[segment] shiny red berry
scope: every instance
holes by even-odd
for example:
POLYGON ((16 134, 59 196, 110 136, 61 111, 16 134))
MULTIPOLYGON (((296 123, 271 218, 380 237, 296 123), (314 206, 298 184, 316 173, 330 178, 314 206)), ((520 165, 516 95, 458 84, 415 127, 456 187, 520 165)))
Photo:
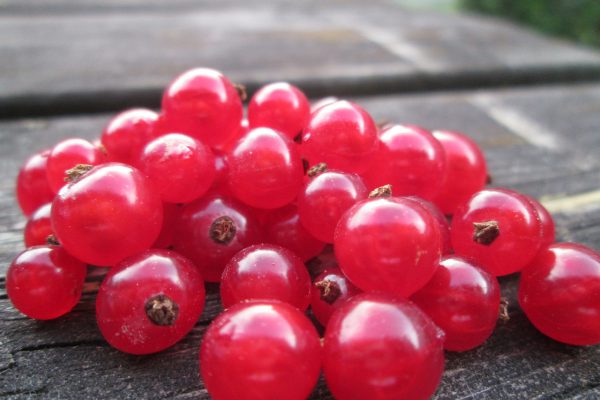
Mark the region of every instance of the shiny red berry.
POLYGON ((262 127, 268 127, 276 130, 284 134, 291 139, 293 139, 302 132, 308 120, 310 112, 310 106, 306 97, 302 91, 293 85, 285 82, 278 82, 264 86, 254 94, 248 106, 248 119, 251 128, 262 127))
POLYGON ((140 171, 128 165, 117 163, 107 163, 85 172, 62 189, 53 201, 51 217, 53 230, 59 241, 70 254, 87 263, 99 266, 112 266, 125 258, 147 249, 155 242, 161 230, 163 217, 163 207, 157 192, 140 171))
POLYGON ((391 125, 379 132, 379 148, 370 165, 369 169, 364 173, 366 185, 370 190, 391 183, 395 195, 415 195, 430 200, 439 192, 446 172, 446 162, 444 149, 437 139, 428 131, 422 128, 399 125, 391 125))
POLYGON ((48 181, 52 190, 56 193, 67 183, 65 179, 67 176, 66 172, 80 164, 98 165, 106 161, 106 156, 101 150, 90 142, 86 140, 77 138, 63 140, 52 149, 48 158, 47 169, 46 167, 48 181))
POLYGON ((182 206, 178 204, 168 203, 163 203, 163 221, 160 233, 158 237, 151 248, 164 249, 170 248, 173 244, 176 226, 179 222, 179 217, 182 210, 182 206))
POLYGON ((132 165, 136 165, 143 148, 153 138, 157 124, 158 116, 155 112, 147 109, 139 108, 124 111, 115 116, 107 125, 102 132, 101 141, 107 152, 109 161, 116 162, 120 162, 132 165))
POLYGON ((183 338, 195 325, 203 311, 205 300, 205 292, 203 280, 197 268, 188 260, 174 252, 163 250, 150 250, 124 260, 115 267, 111 269, 100 286, 96 303, 96 315, 98 325, 105 339, 114 347, 124 352, 134 354, 146 354, 158 352, 171 346, 183 338))
POLYGON ((16 192, 18 203, 24 215, 28 216, 40 207, 45 204, 52 201, 54 194, 49 185, 46 172, 47 162, 50 151, 46 150, 31 156, 23 165, 19 171, 16 184, 16 192))
POLYGON ((6 287, 7 293, 13 305, 21 312, 31 318, 42 320, 54 319, 68 313, 76 305, 80 298, 86 273, 86 265, 68 254, 61 246, 37 246, 26 250, 19 254, 9 266, 6 276, 6 287))
POLYGON ((295 144, 285 136, 269 128, 257 128, 250 131, 239 140, 228 156, 228 181, 230 190, 237 199, 253 207, 271 209, 285 206, 295 199, 302 186, 303 178, 303 171, 301 159, 295 144))
POLYGON ((300 216, 300 221, 311 234, 320 240, 327 243, 333 243, 335 229, 342 215, 351 207, 358 202, 367 198, 368 192, 362 180, 358 175, 332 170, 326 170, 325 164, 321 162, 307 172, 312 178, 300 193, 298 200, 298 212, 300 216))
POLYGON ((422 206, 428 210, 432 217, 438 222, 440 230, 442 243, 442 254, 444 255, 453 253, 451 241, 450 226, 449 221, 447 218, 436 205, 431 202, 418 197, 413 196, 409 196, 405 197, 417 202, 422 206))
POLYGON ((51 218, 50 219, 51 211, 51 203, 47 203, 39 208, 30 216, 24 229, 24 242, 26 247, 30 247, 38 245, 44 245, 48 243, 47 240, 50 235, 52 235, 51 218))
POLYGON ((408 297, 426 284, 433 274, 438 264, 441 252, 441 235, 438 223, 426 209, 413 200, 397 197, 367 199, 358 203, 346 212, 338 224, 335 234, 334 249, 342 271, 356 286, 365 291, 384 291, 408 297))
POLYGON ((148 143, 142 151, 139 162, 139 168, 152 182, 164 202, 175 203, 186 203, 200 197, 206 193, 212 184, 216 174, 214 157, 210 149, 199 141, 186 135, 173 133, 161 136, 148 143))
POLYGON ((251 209, 228 197, 210 196, 195 201, 184 206, 181 212, 175 231, 173 244, 174 249, 190 259, 200 270, 204 279, 213 282, 220 281, 223 270, 227 262, 239 251, 246 247, 261 242, 260 227, 251 209))
POLYGON ((322 162, 326 163, 330 169, 337 169, 348 172, 364 172, 367 168, 378 148, 377 128, 370 115, 358 105, 347 101, 337 101, 318 108, 311 116, 302 136, 302 147, 304 155, 312 165, 322 162))
POLYGON ((500 288, 496 278, 468 261, 456 256, 450 256, 443 259, 430 281, 421 289, 414 294, 411 298, 435 323, 445 334, 444 348, 453 351, 464 351, 472 349, 482 344, 492 334, 498 318, 500 302, 500 288))
POLYGON ((321 325, 326 326, 333 312, 343 304, 347 300, 362 291, 357 288, 345 277, 339 268, 334 267, 327 269, 317 276, 314 281, 311 292, 311 309, 315 317, 321 325))
POLYGON ((540 248, 541 242, 541 224, 536 210, 525 197, 513 191, 505 189, 486 189, 476 193, 464 204, 455 211, 451 226, 451 235, 453 248, 456 254, 472 260, 484 269, 494 275, 499 276, 520 271, 531 262, 540 248))
POLYGON ((373 399, 386 400, 409 399, 428 399, 435 391, 440 381, 444 367, 443 334, 419 308, 407 300, 378 293, 365 293, 354 296, 334 312, 327 326, 324 342, 324 360, 323 366, 326 382, 334 397, 339 400, 354 399, 373 399))
POLYGON ((310 301, 311 279, 301 259, 292 252, 277 245, 265 244, 260 244, 245 248, 234 256, 228 263, 223 272, 220 288, 221 298, 224 307, 228 308, 234 304, 247 300, 264 299, 274 299, 289 303, 303 311, 308 307, 310 301))
POLYGON ((453 214, 458 206, 464 203, 476 192, 484 188, 487 178, 487 171, 485 159, 481 150, 474 141, 465 135, 458 132, 448 131, 434 131, 433 136, 437 139, 444 149, 446 160, 445 177, 439 191, 433 200, 436 205, 447 215, 453 214))
POLYGON ((535 209, 537 213, 541 225, 542 235, 542 240, 541 247, 544 247, 554 243, 555 241, 555 224, 552 216, 546 208, 537 200, 529 196, 524 195, 531 204, 535 209))
POLYGON ((166 133, 176 132, 185 134, 195 137, 211 147, 220 147, 238 132, 243 113, 242 103, 236 89, 228 79, 218 71, 206 68, 195 68, 180 75, 168 86, 163 95, 162 104, 164 120, 161 124, 166 133))
POLYGON ((522 271, 519 289, 519 303, 530 321, 544 334, 558 341, 573 345, 594 345, 600 343, 600 253, 581 244, 569 243, 557 243, 543 249, 529 266, 522 271))
POLYGON ((304 400, 310 394, 318 379, 321 362, 321 347, 318 335, 313 325, 303 313, 289 304, 272 300, 264 300, 237 304, 228 309, 215 319, 208 328, 204 336, 200 351, 200 371, 203 382, 212 398, 223 400, 250 400, 271 399, 304 400))

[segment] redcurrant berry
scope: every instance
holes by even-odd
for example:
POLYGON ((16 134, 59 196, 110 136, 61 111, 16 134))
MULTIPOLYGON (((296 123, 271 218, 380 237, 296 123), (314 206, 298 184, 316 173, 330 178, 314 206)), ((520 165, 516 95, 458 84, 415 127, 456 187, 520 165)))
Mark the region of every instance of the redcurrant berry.
POLYGON ((271 399, 304 400, 310 394, 318 379, 321 362, 321 348, 318 335, 314 327, 304 314, 289 304, 272 300, 264 300, 237 304, 228 309, 215 319, 208 328, 204 336, 200 351, 200 370, 204 385, 213 398, 223 400, 248 400, 271 399))
POLYGON ((532 261, 541 245, 541 224, 536 210, 526 198, 516 192, 504 189, 486 189, 476 193, 464 204, 457 209, 454 215, 451 226, 451 235, 453 248, 456 254, 470 259, 490 273, 497 276, 518 272, 532 261))
POLYGON ((444 348, 453 351, 464 351, 472 349, 482 344, 493 333, 498 317, 500 302, 500 288, 496 278, 473 264, 459 257, 451 256, 442 259, 434 275, 425 287, 416 292, 411 298, 435 323, 445 334, 444 348))
POLYGON ((19 205, 24 215, 28 216, 40 207, 45 204, 52 201, 54 194, 50 188, 47 177, 46 169, 47 165, 47 161, 50 151, 46 150, 31 156, 24 164, 19 171, 16 186, 16 194, 19 205))
POLYGON ((229 170, 228 179, 230 190, 237 199, 247 204, 258 208, 271 209, 281 207, 295 199, 302 185, 303 179, 303 172, 301 159, 298 151, 292 140, 269 128, 255 128, 239 140, 228 156, 228 162, 229 170))
POLYGON ((51 221, 50 217, 51 213, 51 203, 47 203, 36 210, 30 217, 24 229, 24 242, 26 247, 30 247, 38 245, 43 245, 48 243, 47 240, 52 233, 51 221))
POLYGON ((332 315, 325 332, 323 367, 326 381, 334 397, 339 400, 354 399, 377 399, 382 400, 413 399, 428 399, 435 391, 440 381, 444 367, 443 334, 419 308, 407 300, 378 293, 366 293, 356 295, 340 306, 332 315))
POLYGON ((136 165, 143 148, 153 137, 157 125, 158 115, 153 111, 146 109, 139 108, 124 111, 115 116, 108 124, 103 131, 101 138, 101 142, 107 152, 109 161, 127 163, 125 164, 136 165))
POLYGON ((169 249, 173 244, 176 225, 179 220, 179 216, 183 207, 179 204, 163 203, 163 221, 160 233, 158 237, 152 246, 152 248, 163 249, 169 249))
POLYGON ((130 166, 118 163, 107 163, 85 172, 61 190, 53 201, 51 217, 53 230, 59 241, 70 254, 87 263, 99 266, 112 266, 127 257, 148 249, 157 239, 161 229, 163 216, 163 207, 159 197, 154 188, 141 172, 130 166))
POLYGON ((343 274, 339 268, 334 267, 325 270, 315 278, 311 292, 311 308, 314 315, 321 325, 326 326, 333 312, 348 299, 360 292, 343 274))
POLYGON ((555 224, 551 214, 549 212, 540 202, 533 198, 529 196, 523 195, 531 204, 535 209, 539 218, 541 226, 542 234, 542 240, 541 247, 546 247, 555 242, 555 224))
POLYGON ((339 101, 340 100, 336 97, 332 96, 328 96, 320 99, 313 103, 310 108, 310 113, 312 114, 313 113, 320 108, 326 105, 339 101))
POLYGON ((226 266, 223 272, 220 289, 223 306, 227 308, 234 304, 253 299, 274 299, 289 303, 303 311, 308 307, 310 299, 311 279, 301 259, 290 251, 279 246, 267 244, 260 244, 245 248, 234 256, 226 266))
POLYGON ((203 280, 197 268, 188 260, 174 252, 163 250, 150 250, 124 260, 109 271, 101 285, 97 296, 96 309, 97 323, 105 339, 114 347, 124 352, 134 354, 146 354, 158 352, 171 346, 183 338, 195 325, 203 311, 205 300, 205 292, 203 280))
POLYGON ((80 298, 86 273, 86 265, 68 254, 61 246, 37 246, 24 251, 15 258, 8 268, 6 278, 6 288, 8 296, 15 307, 24 314, 31 318, 42 320, 54 319, 68 313, 76 305, 80 298))
POLYGON ((52 149, 48 159, 46 171, 49 184, 51 189, 56 193, 66 184, 66 172, 79 164, 99 165, 105 161, 105 154, 97 147, 88 141, 80 138, 65 139, 59 143, 52 149))
POLYGON ((445 175, 440 189, 433 200, 436 205, 447 215, 453 214, 458 206, 466 202, 472 194, 484 188, 487 178, 487 172, 485 159, 481 150, 474 141, 463 134, 457 132, 447 131, 434 131, 433 136, 437 139, 444 149, 446 161, 445 175))
POLYGON ((519 289, 519 303, 530 321, 544 334, 558 341, 573 345, 594 345, 600 343, 600 253, 580 244, 570 243, 557 243, 543 249, 529 266, 522 271, 519 289))
POLYGON ((200 270, 204 279, 213 282, 219 282, 226 264, 237 252, 250 245, 261 242, 261 237, 259 225, 250 209, 234 200, 224 197, 212 196, 199 199, 184 206, 181 212, 175 231, 173 246, 175 250, 192 260, 200 270))
POLYGON ((442 255, 450 254, 453 252, 452 248, 450 230, 450 226, 449 222, 447 218, 436 205, 428 201, 418 197, 410 196, 406 197, 417 202, 422 206, 425 207, 438 223, 440 230, 442 242, 442 255))

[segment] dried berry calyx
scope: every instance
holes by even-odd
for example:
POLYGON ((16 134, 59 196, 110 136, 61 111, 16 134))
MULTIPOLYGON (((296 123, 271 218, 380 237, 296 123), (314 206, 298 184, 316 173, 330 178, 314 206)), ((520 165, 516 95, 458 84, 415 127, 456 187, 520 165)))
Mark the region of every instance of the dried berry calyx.
POLYGON ((483 222, 473 222, 474 229, 473 240, 478 243, 484 245, 489 245, 493 243, 500 233, 499 226, 497 221, 487 221, 483 222))
POLYGON ((236 227, 234 221, 230 217, 226 216, 222 216, 214 220, 210 228, 210 235, 211 239, 218 243, 222 244, 226 244, 230 243, 233 239, 236 233, 236 227))
POLYGON ((309 168, 307 172, 307 175, 312 178, 326 171, 327 169, 327 164, 325 163, 319 163, 309 168))
POLYGON ((179 312, 179 306, 174 301, 164 294, 161 294, 150 297, 145 304, 145 312, 150 321, 156 325, 161 326, 172 326, 177 319, 179 312))
POLYGON ((315 283, 315 286, 319 289, 320 293, 320 298, 329 304, 333 304, 341 295, 341 290, 339 286, 336 282, 326 279, 324 279, 315 283))
POLYGON ((74 182, 76 181, 85 174, 93 168, 93 165, 85 164, 79 164, 74 167, 66 171, 65 170, 66 177, 64 178, 65 182, 74 182))
POLYGON ((392 186, 389 184, 382 186, 375 189, 370 192, 368 196, 370 198, 388 197, 392 197, 392 186))

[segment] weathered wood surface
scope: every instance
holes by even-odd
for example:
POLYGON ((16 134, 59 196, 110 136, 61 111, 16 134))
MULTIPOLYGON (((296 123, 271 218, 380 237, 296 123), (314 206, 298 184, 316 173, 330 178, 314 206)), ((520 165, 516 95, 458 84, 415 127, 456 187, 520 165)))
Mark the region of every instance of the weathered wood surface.
POLYGON ((466 87, 473 87, 600 78, 600 55, 589 50, 538 35, 498 20, 454 14, 443 15, 422 11, 407 10, 390 1, 281 1, 273 2, 245 1, 197 2, 182 0, 168 2, 129 0, 124 3, 95 1, 73 2, 64 0, 28 1, 9 0, 0 3, 0 108, 1 117, 113 110, 133 102, 157 106, 160 91, 177 74, 191 67, 205 65, 221 69, 236 80, 246 83, 252 88, 265 81, 286 80, 298 83, 311 94, 365 94, 466 87))
MULTIPOLYGON (((561 86, 523 90, 505 90, 428 95, 366 97, 354 99, 371 111, 376 118, 423 125, 430 128, 458 129, 469 133, 484 148, 496 185, 510 187, 543 198, 574 198, 582 193, 593 193, 582 206, 572 207, 575 202, 548 201, 562 213, 555 213, 560 240, 579 241, 600 249, 600 202, 588 201, 600 187, 600 161, 597 157, 600 144, 600 85, 561 86)), ((197 351, 206 325, 220 310, 216 287, 211 287, 206 310, 192 334, 171 349, 153 356, 139 357, 125 355, 109 347, 103 340, 95 324, 93 308, 95 286, 98 278, 93 278, 80 305, 69 315, 56 321, 42 323, 26 319, 11 307, 0 279, 0 398, 13 399, 82 398, 161 399, 209 398, 197 376, 198 362, 197 351)), ((556 343, 537 332, 527 321, 515 301, 517 277, 502 278, 503 295, 509 298, 511 320, 500 324, 492 337, 482 348, 463 354, 448 353, 445 375, 436 396, 440 399, 485 399, 514 398, 525 399, 600 398, 600 346, 577 348, 556 343)), ((3 173, 0 180, 0 272, 21 247, 21 230, 23 222, 12 197, 13 181, 18 166, 29 153, 50 146, 61 138, 75 135, 92 138, 98 135, 109 115, 16 120, 0 123, 0 156, 3 173)), ((313 394, 313 399, 329 399, 330 395, 322 381, 313 394)))

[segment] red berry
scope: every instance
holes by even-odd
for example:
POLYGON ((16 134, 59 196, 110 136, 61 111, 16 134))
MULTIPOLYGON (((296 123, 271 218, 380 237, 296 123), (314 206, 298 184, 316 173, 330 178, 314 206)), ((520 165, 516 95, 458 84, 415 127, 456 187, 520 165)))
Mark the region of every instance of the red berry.
POLYGON ((300 222, 297 206, 290 203, 290 205, 269 212, 264 223, 265 231, 265 242, 272 243, 281 246, 290 250, 300 257, 303 261, 307 261, 320 254, 325 246, 325 243, 312 236, 300 222))
POLYGON ((418 197, 410 196, 406 198, 408 198, 417 202, 422 206, 425 207, 438 223, 439 225, 442 241, 442 254, 444 255, 453 253, 452 247, 450 230, 450 226, 449 222, 447 218, 436 205, 428 201, 418 197))
POLYGON ((365 174, 365 182, 370 190, 388 184, 392 185, 395 195, 415 195, 430 200, 439 192, 445 175, 446 165, 445 155, 443 147, 433 136, 430 132, 422 128, 397 125, 392 125, 385 128, 379 135, 379 149, 365 174))
POLYGON ((203 311, 205 300, 205 291, 202 277, 195 266, 188 260, 176 253, 164 250, 150 250, 124 260, 109 271, 101 285, 98 293, 96 305, 97 323, 105 339, 114 347, 124 352, 134 354, 146 354, 158 352, 171 346, 183 338, 195 325, 203 311))
POLYGON ((325 163, 332 169, 339 169, 343 171, 360 173, 366 170, 371 159, 378 149, 377 129, 370 115, 358 105, 347 101, 337 101, 318 108, 311 116, 302 136, 302 146, 304 154, 312 166, 320 161, 325 163))
POLYGON ((272 300, 264 300, 237 304, 228 309, 215 319, 208 328, 204 336, 200 351, 200 371, 203 382, 212 398, 223 400, 249 400, 270 399, 303 400, 310 394, 318 379, 321 361, 321 347, 318 335, 314 327, 304 314, 289 304, 272 300))
POLYGON ((49 184, 51 189, 56 193, 66 184, 65 178, 67 177, 66 171, 75 167, 79 164, 98 165, 105 161, 105 154, 97 147, 88 141, 80 138, 75 138, 62 141, 55 146, 51 151, 48 159, 46 171, 49 184))
POLYGON ((298 212, 300 216, 300 221, 311 234, 320 240, 329 243, 333 243, 334 237, 334 232, 338 222, 343 214, 358 201, 366 199, 368 194, 366 187, 359 176, 338 171, 325 171, 319 173, 315 170, 325 168, 325 164, 319 164, 309 171, 309 176, 317 173, 307 184, 301 192, 298 199, 298 212))
POLYGON ((207 192, 213 182, 215 175, 215 163, 213 154, 209 148, 197 140, 182 134, 168 134, 157 138, 145 145, 140 158, 139 167, 152 182, 164 202, 177 203, 186 203, 200 197, 207 192))
POLYGON ((248 107, 248 119, 251 128, 262 127, 268 127, 276 130, 284 134, 291 139, 293 139, 302 132, 308 120, 310 112, 310 105, 304 93, 296 87, 286 82, 280 82, 265 85, 253 95, 248 107))
POLYGON ((314 315, 321 325, 326 326, 333 312, 343 304, 347 300, 360 292, 343 274, 337 267, 327 269, 317 276, 314 281, 311 292, 311 308, 314 315))
POLYGON ((290 251, 279 246, 268 244, 260 244, 245 248, 234 256, 226 266, 223 272, 220 289, 222 302, 225 309, 235 304, 246 300, 263 299, 274 299, 289 303, 303 311, 308 307, 310 300, 311 279, 306 269, 300 258, 290 251))
POLYGON ((549 212, 540 202, 533 198, 529 196, 523 195, 531 204, 535 209, 539 218, 541 226, 542 234, 542 240, 541 247, 544 247, 554 243, 555 241, 555 224, 551 214, 549 212))
POLYGON ((68 313, 76 305, 80 298, 86 273, 86 265, 68 254, 61 246, 37 246, 24 251, 15 258, 8 268, 6 278, 6 288, 8 296, 15 307, 24 314, 31 318, 42 320, 54 319, 68 313))
POLYGON ((54 194, 50 188, 47 177, 46 169, 47 165, 47 161, 50 151, 46 150, 31 156, 24 164, 19 171, 16 186, 16 193, 19 205, 24 215, 28 216, 40 207, 45 204, 52 201, 54 194))
POLYGON ((326 381, 334 397, 339 400, 354 399, 375 399, 382 400, 413 399, 428 399, 435 391, 440 381, 444 367, 443 334, 425 314, 409 301, 378 293, 365 293, 354 296, 335 311, 327 326, 324 343, 324 362, 323 367, 326 381))
POLYGON ((444 348, 453 351, 464 351, 472 349, 482 344, 492 334, 498 318, 500 302, 500 288, 496 278, 473 264, 459 257, 451 256, 443 259, 434 275, 424 288, 415 293, 411 298, 435 323, 445 334, 444 348))
POLYGON ((326 105, 339 101, 340 100, 336 97, 332 96, 327 96, 329 97, 325 97, 318 100, 312 104, 311 103, 310 111, 311 115, 313 113, 320 108, 326 105))
POLYGON ((154 188, 141 172, 130 166, 118 163, 107 163, 90 170, 62 189, 53 201, 51 215, 53 230, 59 241, 70 254, 87 263, 99 266, 112 266, 125 258, 147 249, 155 242, 161 230, 163 215, 163 207, 159 197, 154 188))
POLYGON ((541 245, 541 224, 536 210, 526 198, 516 192, 504 189, 486 189, 476 193, 464 204, 455 211, 451 226, 451 235, 453 248, 456 254, 472 260, 484 269, 494 275, 498 276, 505 275, 519 271, 532 261, 541 245))
POLYGON ((219 282, 226 264, 237 252, 250 245, 261 242, 261 238, 259 225, 250 209, 234 200, 224 197, 212 196, 197 200, 184 206, 182 210, 175 231, 173 246, 175 250, 192 260, 200 270, 204 279, 213 282, 219 282))
POLYGON ((519 303, 530 321, 544 334, 558 341, 573 345, 594 345, 600 343, 600 253, 583 245, 572 243, 557 243, 543 249, 529 266, 522 271, 519 289, 519 303))
POLYGON ((454 213, 457 207, 466 202, 472 194, 484 188, 487 178, 487 172, 485 159, 481 150, 474 141, 463 134, 457 132, 447 131, 434 131, 433 136, 437 139, 444 149, 446 157, 446 174, 440 189, 433 201, 445 214, 450 215, 454 213))
POLYGON ((52 235, 51 218, 50 220, 51 208, 51 203, 47 203, 36 210, 30 217, 24 229, 24 242, 26 247, 30 247, 38 245, 43 245, 47 244, 48 236, 52 235))
POLYGON ((335 233, 334 250, 342 271, 356 286, 365 291, 383 291, 398 294, 405 297, 409 296, 426 284, 433 274, 438 264, 441 252, 441 235, 438 223, 425 208, 410 199, 392 197, 390 198, 372 198, 358 203, 345 213, 338 225, 335 233))
POLYGON ((163 203, 163 221, 160 233, 158 237, 151 248, 164 249, 170 248, 173 244, 176 226, 178 223, 180 214, 182 209, 181 205, 169 203, 163 203))
POLYGON ((295 199, 302 185, 303 179, 303 172, 301 159, 295 144, 288 138, 269 128, 255 128, 239 140, 228 156, 228 162, 229 170, 228 179, 230 190, 237 199, 251 206, 258 208, 271 209, 281 207, 295 199))
POLYGON ((135 166, 145 145, 153 138, 159 116, 153 111, 146 109, 138 108, 121 112, 112 119, 105 128, 101 137, 101 141, 107 152, 109 161, 116 162, 121 162, 135 166))
POLYGON ((177 77, 168 87, 163 94, 162 105, 165 121, 161 124, 166 133, 177 132, 187 134, 200 140, 211 147, 218 147, 224 144, 238 132, 243 113, 243 107, 239 96, 234 86, 223 74, 215 70, 204 68, 197 68, 188 71, 177 77))

